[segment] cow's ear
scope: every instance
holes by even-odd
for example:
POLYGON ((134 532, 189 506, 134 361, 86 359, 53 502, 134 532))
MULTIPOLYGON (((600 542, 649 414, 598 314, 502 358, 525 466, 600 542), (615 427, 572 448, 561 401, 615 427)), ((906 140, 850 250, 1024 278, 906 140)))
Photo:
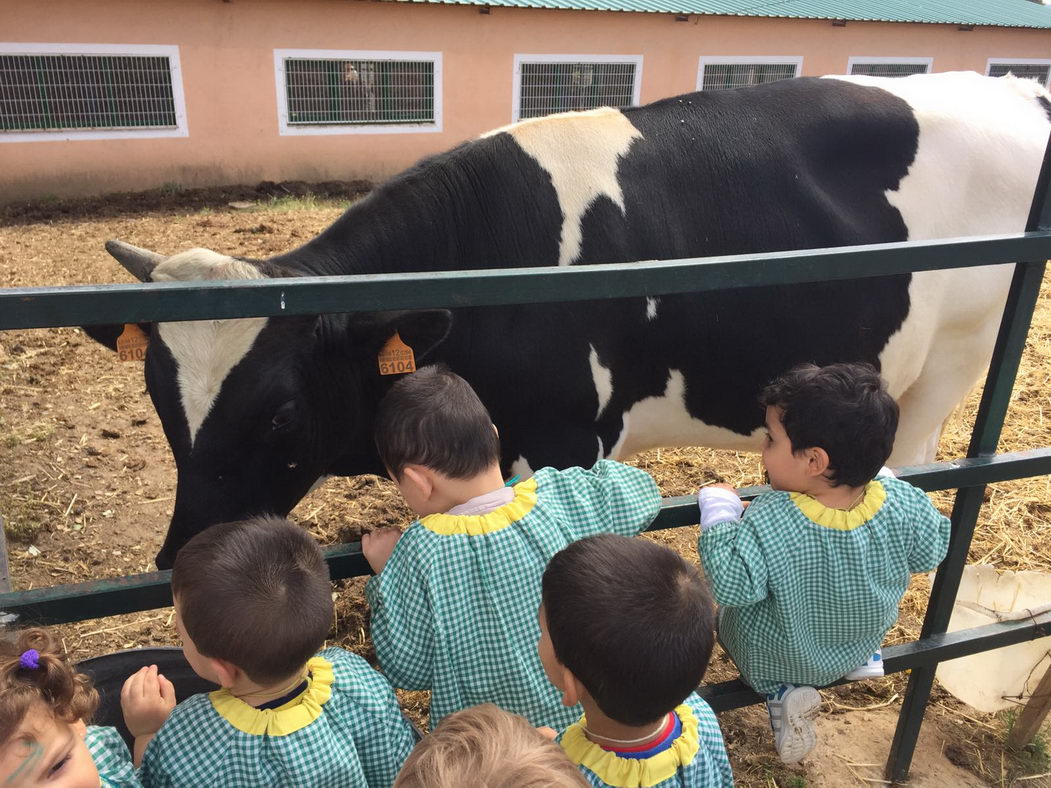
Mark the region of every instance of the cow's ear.
POLYGON ((413 351, 416 360, 421 361, 445 339, 449 332, 453 319, 450 310, 429 310, 395 311, 355 314, 350 321, 350 331, 353 342, 370 352, 380 349, 396 332, 413 351))
MULTIPOLYGON (((106 324, 100 325, 80 326, 87 336, 111 350, 116 351, 116 343, 117 339, 125 330, 127 324, 106 324)), ((152 330, 152 324, 148 323, 138 323, 139 328, 149 337, 152 330)))

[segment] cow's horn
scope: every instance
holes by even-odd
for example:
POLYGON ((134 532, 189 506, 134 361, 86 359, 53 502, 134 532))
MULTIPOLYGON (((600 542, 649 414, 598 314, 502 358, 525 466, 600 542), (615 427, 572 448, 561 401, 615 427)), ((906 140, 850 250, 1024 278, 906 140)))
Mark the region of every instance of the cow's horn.
POLYGON ((121 265, 140 281, 147 282, 151 280, 152 272, 157 265, 167 259, 163 255, 117 240, 110 240, 105 243, 105 248, 121 265))

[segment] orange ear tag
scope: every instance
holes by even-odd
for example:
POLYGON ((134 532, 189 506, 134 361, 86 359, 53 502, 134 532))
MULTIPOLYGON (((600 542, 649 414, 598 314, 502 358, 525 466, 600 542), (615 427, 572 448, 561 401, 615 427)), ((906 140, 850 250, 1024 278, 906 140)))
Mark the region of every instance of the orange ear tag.
POLYGON ((144 361, 146 352, 149 342, 149 336, 136 324, 125 324, 123 331, 116 341, 116 346, 119 360, 123 362, 144 361))
POLYGON ((405 344, 399 333, 395 332, 393 336, 386 342, 379 352, 378 358, 379 371, 381 375, 390 375, 415 372, 417 368, 412 348, 405 344))

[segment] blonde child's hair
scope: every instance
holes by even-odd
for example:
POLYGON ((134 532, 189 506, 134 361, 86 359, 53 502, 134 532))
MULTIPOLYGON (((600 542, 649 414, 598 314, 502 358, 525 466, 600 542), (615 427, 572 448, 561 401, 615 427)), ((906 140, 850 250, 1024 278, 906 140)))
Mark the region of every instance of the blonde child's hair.
POLYGON ((492 704, 483 704, 448 715, 411 751, 394 784, 394 788, 561 788, 577 788, 588 785, 579 771, 557 744, 544 736, 519 715, 509 713, 492 704))
POLYGON ((33 628, 21 631, 14 642, 0 640, 0 745, 6 744, 15 734, 30 709, 37 704, 43 704, 55 719, 68 723, 89 719, 94 713, 100 701, 89 676, 76 672, 52 636, 43 629, 33 628))

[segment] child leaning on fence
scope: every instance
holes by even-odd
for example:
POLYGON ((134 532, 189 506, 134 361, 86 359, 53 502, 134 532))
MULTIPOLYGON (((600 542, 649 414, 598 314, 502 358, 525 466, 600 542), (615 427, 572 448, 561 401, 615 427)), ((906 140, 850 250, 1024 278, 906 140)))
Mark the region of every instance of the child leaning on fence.
POLYGON ((135 788, 140 785, 127 747, 114 728, 85 725, 97 708, 98 696, 88 677, 75 671, 49 634, 41 629, 29 629, 18 634, 16 642, 0 641, 0 783, 11 788, 26 788, 44 785, 63 788, 135 788))
POLYGON ((698 549, 720 611, 718 636, 747 683, 767 698, 776 747, 784 762, 796 762, 817 743, 812 721, 821 704, 816 688, 840 679, 882 676, 881 640, 897 619, 898 606, 913 573, 929 571, 943 561, 951 527, 923 492, 882 469, 892 450, 899 411, 876 370, 865 364, 836 364, 824 367, 801 365, 766 387, 761 397, 767 431, 761 456, 773 491, 760 496, 744 511, 737 495, 725 485, 706 487, 699 494, 701 525, 698 549))
POLYGON ((198 675, 223 687, 219 691, 193 696, 176 706, 168 683, 159 678, 154 667, 145 668, 128 679, 121 696, 126 724, 135 737, 136 759, 141 755, 141 776, 145 785, 246 788, 281 785, 341 788, 345 786, 390 786, 416 740, 387 681, 362 658, 338 648, 320 649, 333 622, 332 586, 320 548, 306 532, 282 518, 257 518, 247 521, 214 526, 197 535, 179 552, 171 575, 177 627, 187 661, 198 675))
POLYGON ((536 651, 541 576, 550 557, 575 540, 604 531, 634 536, 650 523, 659 511, 660 495, 655 483, 645 472, 609 460, 599 461, 593 468, 541 469, 530 479, 506 487, 501 474, 499 441, 487 410, 464 379, 441 367, 427 367, 396 382, 382 402, 377 419, 376 443, 380 456, 408 503, 421 518, 401 534, 395 529, 383 529, 363 537, 363 551, 377 575, 368 581, 365 591, 372 609, 371 632, 380 665, 395 687, 432 690, 430 720, 432 727, 453 711, 488 702, 526 717, 532 725, 562 728, 579 714, 562 706, 559 695, 547 682, 536 651))
POLYGON ((558 741, 589 783, 597 788, 727 788, 734 783, 720 728, 713 710, 695 692, 705 673, 714 643, 714 612, 711 598, 697 570, 669 549, 648 540, 602 535, 578 541, 557 554, 549 563, 542 580, 542 606, 539 613, 542 635, 538 648, 545 671, 567 705, 582 704, 586 715, 559 735, 558 741))

